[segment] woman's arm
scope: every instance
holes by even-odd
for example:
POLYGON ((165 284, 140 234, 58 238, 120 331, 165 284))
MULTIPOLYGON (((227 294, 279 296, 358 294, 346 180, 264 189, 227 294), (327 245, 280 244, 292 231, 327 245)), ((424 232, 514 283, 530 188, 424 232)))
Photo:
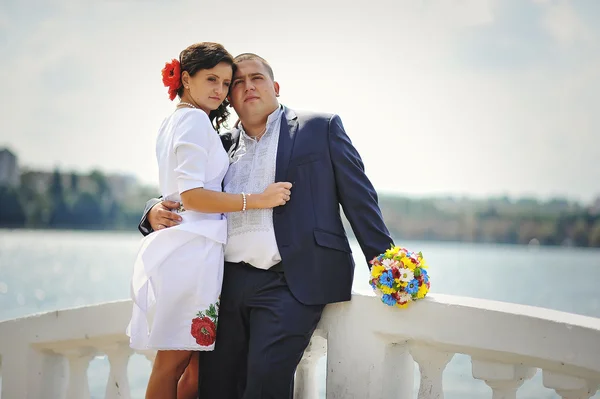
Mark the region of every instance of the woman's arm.
POLYGON ((246 199, 246 209, 252 209, 271 208, 283 205, 290 199, 292 184, 288 182, 272 183, 263 193, 257 194, 234 194, 208 190, 201 188, 195 188, 181 193, 181 197, 184 208, 189 210, 193 210, 205 213, 225 213, 241 211, 244 209, 244 195, 246 199))
POLYGON ((193 110, 183 115, 175 131, 173 146, 177 161, 177 166, 175 171, 179 192, 185 209, 208 213, 225 213, 241 211, 247 209, 271 208, 285 204, 290 197, 291 183, 285 182, 273 183, 263 193, 250 195, 241 193, 237 194, 226 193, 219 191, 209 190, 204 188, 207 170, 210 166, 209 161, 209 152, 216 146, 221 146, 220 141, 214 139, 216 134, 205 112, 193 110))

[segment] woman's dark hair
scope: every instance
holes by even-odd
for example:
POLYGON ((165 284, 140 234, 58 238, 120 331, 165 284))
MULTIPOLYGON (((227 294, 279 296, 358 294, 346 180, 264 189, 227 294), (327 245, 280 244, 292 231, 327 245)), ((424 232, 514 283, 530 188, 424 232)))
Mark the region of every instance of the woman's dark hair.
MULTIPOLYGON (((220 43, 206 42, 201 42, 189 46, 180 53, 179 58, 181 73, 187 71, 190 76, 194 76, 199 70, 207 69, 211 69, 222 62, 229 63, 232 67, 233 73, 235 73, 235 66, 233 57, 220 43)), ((209 118, 217 131, 226 120, 230 113, 227 108, 229 104, 227 100, 223 100, 225 101, 216 109, 210 112, 209 118)), ((181 86, 177 93, 180 98, 183 94, 183 86, 181 86)))

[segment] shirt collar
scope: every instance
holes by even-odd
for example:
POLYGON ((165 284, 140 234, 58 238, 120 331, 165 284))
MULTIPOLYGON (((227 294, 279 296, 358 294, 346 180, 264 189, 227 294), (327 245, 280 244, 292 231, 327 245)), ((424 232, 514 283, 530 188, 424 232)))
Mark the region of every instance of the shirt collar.
MULTIPOLYGON (((275 122, 280 119, 283 112, 283 105, 280 104, 275 111, 270 114, 267 119, 266 127, 266 131, 263 137, 269 134, 271 129, 275 122)), ((243 127, 242 123, 240 123, 238 129, 239 127, 239 132, 245 139, 254 140, 253 138, 247 135, 243 127)))

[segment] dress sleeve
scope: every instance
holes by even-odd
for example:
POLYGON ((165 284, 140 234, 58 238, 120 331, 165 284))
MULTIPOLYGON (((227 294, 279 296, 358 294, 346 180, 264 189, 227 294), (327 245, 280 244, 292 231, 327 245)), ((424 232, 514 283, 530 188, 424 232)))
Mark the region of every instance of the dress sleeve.
POLYGON ((204 187, 206 172, 208 165, 208 155, 211 145, 210 135, 216 134, 205 112, 192 110, 185 113, 179 122, 175 130, 173 147, 176 157, 177 166, 175 172, 177 180, 178 189, 180 194, 191 189, 204 187))

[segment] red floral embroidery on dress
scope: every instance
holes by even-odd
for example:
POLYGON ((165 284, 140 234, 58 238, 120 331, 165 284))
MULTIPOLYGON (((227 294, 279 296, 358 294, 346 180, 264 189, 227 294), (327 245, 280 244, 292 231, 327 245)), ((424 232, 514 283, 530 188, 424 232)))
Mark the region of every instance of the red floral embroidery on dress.
POLYGON ((195 338, 198 345, 205 346, 210 346, 215 343, 218 320, 219 302, 218 300, 215 304, 211 304, 204 312, 198 312, 196 316, 192 321, 191 326, 191 335, 195 338))

